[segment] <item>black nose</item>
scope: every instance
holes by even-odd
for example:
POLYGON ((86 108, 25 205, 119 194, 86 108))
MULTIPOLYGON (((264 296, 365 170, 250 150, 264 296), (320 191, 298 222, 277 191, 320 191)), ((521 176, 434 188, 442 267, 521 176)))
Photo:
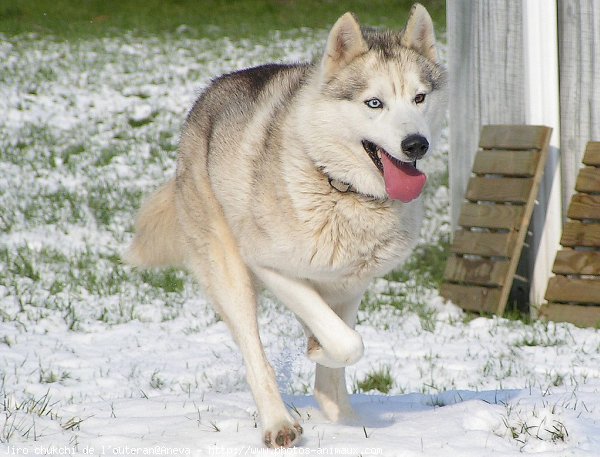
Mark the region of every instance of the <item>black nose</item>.
POLYGON ((402 151, 412 160, 417 160, 422 158, 425 154, 429 148, 429 144, 427 140, 424 136, 417 134, 412 134, 403 139, 401 143, 402 151))

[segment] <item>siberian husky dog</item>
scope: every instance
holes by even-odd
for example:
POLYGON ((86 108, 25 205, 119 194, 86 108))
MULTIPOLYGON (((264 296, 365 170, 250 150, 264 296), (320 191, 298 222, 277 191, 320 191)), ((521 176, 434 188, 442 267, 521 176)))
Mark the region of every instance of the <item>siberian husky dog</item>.
POLYGON ((194 103, 182 130, 176 176, 145 201, 138 216, 135 237, 124 259, 138 267, 180 266, 190 270, 228 326, 243 355, 248 382, 258 409, 267 447, 290 447, 300 442, 302 429, 285 407, 259 337, 256 294, 265 286, 299 318, 307 333, 307 356, 316 363, 314 394, 324 414, 333 422, 353 417, 343 368, 358 361, 363 354, 363 341, 354 328, 358 306, 370 280, 394 269, 408 256, 418 239, 423 210, 420 196, 427 177, 417 167, 438 137, 446 107, 446 73, 438 62, 432 20, 424 7, 415 3, 405 28, 400 33, 361 28, 354 14, 344 13, 331 28, 321 60, 311 64, 270 64, 242 70, 216 78, 194 103))

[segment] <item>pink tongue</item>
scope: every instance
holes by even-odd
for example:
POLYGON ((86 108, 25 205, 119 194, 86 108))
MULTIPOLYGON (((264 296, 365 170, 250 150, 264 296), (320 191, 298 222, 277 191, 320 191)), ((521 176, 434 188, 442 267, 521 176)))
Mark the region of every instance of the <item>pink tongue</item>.
POLYGON ((383 164, 383 174, 387 193, 391 199, 399 200, 405 203, 412 201, 420 195, 425 184, 427 176, 415 168, 412 164, 406 163, 394 162, 385 154, 381 154, 381 160, 383 164))

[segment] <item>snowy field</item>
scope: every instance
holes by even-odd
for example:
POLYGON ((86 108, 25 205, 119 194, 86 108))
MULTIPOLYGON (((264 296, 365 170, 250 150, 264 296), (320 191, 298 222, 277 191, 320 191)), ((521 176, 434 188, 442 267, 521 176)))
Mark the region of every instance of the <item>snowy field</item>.
MULTIPOLYGON (((300 325, 268 295, 261 300, 260 318, 262 337, 286 400, 305 431, 301 447, 283 452, 262 450, 255 408, 245 380, 241 357, 226 329, 187 274, 177 271, 138 272, 120 264, 120 255, 132 236, 132 220, 142 197, 173 174, 179 128, 192 101, 211 78, 226 71, 270 61, 308 60, 319 51, 325 34, 306 30, 274 36, 262 43, 190 39, 183 28, 179 34, 155 39, 118 38, 63 44, 29 37, 0 41, 0 455, 216 455, 480 456, 600 456, 600 331, 570 325, 467 316, 451 304, 446 306, 422 275, 403 272, 404 281, 376 280, 366 297, 357 328, 366 343, 365 357, 346 371, 360 421, 351 425, 331 424, 320 415, 310 394, 314 368, 304 356, 305 342, 300 325), (369 381, 384 392, 369 390, 369 381)), ((447 133, 440 152, 422 163, 430 178, 426 192, 427 218, 421 237, 422 249, 432 248, 448 234, 448 194, 445 175, 447 133)))

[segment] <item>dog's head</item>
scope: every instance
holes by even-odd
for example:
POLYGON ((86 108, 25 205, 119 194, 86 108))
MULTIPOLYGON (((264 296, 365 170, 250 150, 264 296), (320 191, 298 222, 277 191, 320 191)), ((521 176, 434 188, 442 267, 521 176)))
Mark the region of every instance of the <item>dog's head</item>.
POLYGON ((379 198, 390 198, 407 202, 419 197, 425 182, 425 176, 416 168, 416 162, 424 157, 437 139, 446 110, 446 73, 438 62, 433 24, 424 6, 415 3, 404 31, 397 32, 362 29, 354 15, 347 13, 338 19, 330 32, 319 70, 319 86, 311 104, 313 137, 321 143, 309 152, 314 160, 333 178, 350 184, 360 192, 379 198))

